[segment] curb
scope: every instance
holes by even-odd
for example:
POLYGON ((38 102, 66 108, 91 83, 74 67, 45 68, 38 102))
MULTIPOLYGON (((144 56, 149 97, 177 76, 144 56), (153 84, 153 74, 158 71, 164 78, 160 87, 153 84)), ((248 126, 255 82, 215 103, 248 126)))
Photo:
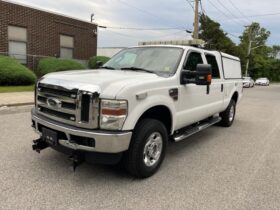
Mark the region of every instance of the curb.
POLYGON ((3 107, 10 107, 21 106, 32 105, 35 103, 33 102, 27 102, 25 103, 21 103, 7 104, 0 104, 0 108, 3 107))

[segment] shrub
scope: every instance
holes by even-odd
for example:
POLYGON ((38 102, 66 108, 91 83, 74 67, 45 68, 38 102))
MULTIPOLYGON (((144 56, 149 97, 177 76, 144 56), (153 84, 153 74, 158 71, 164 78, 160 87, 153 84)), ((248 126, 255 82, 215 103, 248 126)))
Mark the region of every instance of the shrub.
POLYGON ((38 76, 42 76, 48 73, 61 71, 72 70, 78 70, 85 69, 85 66, 78 62, 74 60, 65 59, 51 58, 45 58, 40 60, 38 65, 37 72, 38 76))
POLYGON ((104 64, 111 58, 104 56, 94 56, 90 58, 88 64, 88 65, 90 69, 94 69, 99 68, 96 66, 96 62, 99 61, 100 61, 104 64))
POLYGON ((0 56, 0 85, 4 86, 11 85, 30 85, 35 83, 36 77, 34 73, 26 67, 22 65, 16 60, 7 56, 0 56))

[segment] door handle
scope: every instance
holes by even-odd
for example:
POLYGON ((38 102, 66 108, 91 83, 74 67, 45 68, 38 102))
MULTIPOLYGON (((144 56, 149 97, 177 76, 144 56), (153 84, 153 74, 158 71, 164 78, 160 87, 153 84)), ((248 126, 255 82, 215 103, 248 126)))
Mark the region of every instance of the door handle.
POLYGON ((221 84, 221 91, 222 93, 224 89, 224 85, 222 84, 221 84))

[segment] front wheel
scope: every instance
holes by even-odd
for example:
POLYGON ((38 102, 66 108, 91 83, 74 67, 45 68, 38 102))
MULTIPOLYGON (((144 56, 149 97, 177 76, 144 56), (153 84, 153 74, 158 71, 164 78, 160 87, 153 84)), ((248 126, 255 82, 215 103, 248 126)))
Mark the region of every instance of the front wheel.
POLYGON ((133 134, 129 150, 125 153, 124 160, 125 166, 128 172, 132 175, 136 177, 146 178, 152 176, 159 168, 165 156, 166 144, 167 144, 168 136, 167 131, 164 125, 160 121, 152 119, 143 119, 137 124, 133 134))
POLYGON ((230 127, 232 125, 235 118, 236 108, 236 103, 235 101, 231 99, 231 100, 226 110, 225 111, 220 113, 220 116, 222 119, 219 124, 222 126, 226 127, 230 127))

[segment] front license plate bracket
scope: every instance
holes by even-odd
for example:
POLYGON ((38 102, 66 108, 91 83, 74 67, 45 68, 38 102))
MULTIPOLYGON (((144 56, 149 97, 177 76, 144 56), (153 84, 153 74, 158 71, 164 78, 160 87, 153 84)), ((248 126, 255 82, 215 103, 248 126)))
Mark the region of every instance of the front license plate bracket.
POLYGON ((54 146, 57 146, 58 138, 58 134, 57 132, 43 127, 42 130, 42 139, 47 143, 54 146))

